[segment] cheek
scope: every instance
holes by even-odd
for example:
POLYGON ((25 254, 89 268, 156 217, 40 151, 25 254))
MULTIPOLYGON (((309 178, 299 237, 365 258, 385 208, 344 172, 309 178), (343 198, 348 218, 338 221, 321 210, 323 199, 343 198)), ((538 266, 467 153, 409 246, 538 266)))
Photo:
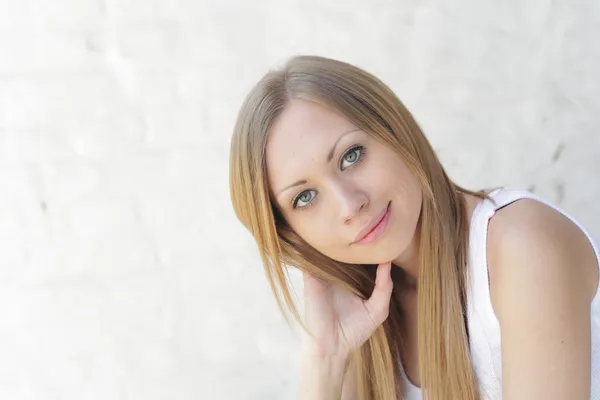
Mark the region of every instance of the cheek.
POLYGON ((402 194, 402 208, 403 208, 401 217, 403 221, 401 228, 404 235, 413 235, 415 232, 420 218, 422 203, 422 194, 419 186, 411 185, 406 185, 402 194))
POLYGON ((340 259, 348 249, 339 241, 340 232, 335 231, 335 227, 325 218, 311 215, 306 221, 299 222, 292 226, 295 232, 308 244, 322 254, 333 259, 340 259))
MULTIPOLYGON (((422 190, 419 180, 403 165, 395 165, 395 173, 387 173, 379 179, 385 180, 388 188, 391 188, 389 194, 391 199, 395 204, 395 209, 399 224, 398 225, 399 233, 406 234, 413 232, 420 216, 422 203, 422 190)), ((392 170, 391 167, 388 171, 392 170)))
POLYGON ((374 190, 381 191, 381 190, 392 191, 397 190, 399 185, 405 180, 407 172, 406 166, 402 162, 396 155, 388 151, 382 152, 374 152, 376 154, 370 154, 371 158, 366 160, 363 166, 358 166, 358 175, 361 183, 374 190))
POLYGON ((332 239, 334 235, 332 231, 332 225, 322 218, 315 217, 301 223, 300 223, 293 227, 300 237, 312 246, 318 250, 322 248, 329 247, 332 245, 332 239))

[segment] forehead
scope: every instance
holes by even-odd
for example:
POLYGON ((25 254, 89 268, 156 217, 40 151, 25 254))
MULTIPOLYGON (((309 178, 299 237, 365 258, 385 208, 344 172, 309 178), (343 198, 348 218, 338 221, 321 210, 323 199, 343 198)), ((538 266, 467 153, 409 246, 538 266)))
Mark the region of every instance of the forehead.
POLYGON ((341 115, 330 109, 317 103, 301 99, 293 99, 286 107, 277 120, 272 128, 271 137, 280 136, 283 132, 287 133, 289 137, 301 135, 306 135, 314 132, 317 136, 321 136, 337 129, 347 127, 353 127, 352 123, 341 115))
POLYGON ((291 184, 290 179, 304 179, 302 172, 307 171, 311 163, 324 162, 327 155, 338 137, 355 127, 352 123, 339 114, 325 107, 313 102, 294 98, 287 106, 275 122, 270 130, 266 149, 266 159, 269 181, 273 189, 277 189, 278 185, 291 184))

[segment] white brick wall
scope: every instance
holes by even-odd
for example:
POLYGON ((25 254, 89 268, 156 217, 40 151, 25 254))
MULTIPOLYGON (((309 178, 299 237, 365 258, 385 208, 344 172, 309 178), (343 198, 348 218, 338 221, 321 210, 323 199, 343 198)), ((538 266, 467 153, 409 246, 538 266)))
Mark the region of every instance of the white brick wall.
POLYGON ((504 185, 529 188, 566 208, 600 238, 600 99, 600 46, 600 3, 594 0, 453 2, 451 8, 438 2, 380 0, 375 2, 267 1, 262 2, 199 0, 0 0, 0 355, 0 398, 13 400, 116 399, 294 399, 297 386, 298 338, 282 323, 263 277, 252 240, 236 221, 230 208, 227 181, 229 135, 239 106, 249 87, 271 66, 296 53, 317 53, 353 62, 375 73, 394 88, 421 122, 452 175, 466 186, 504 185))

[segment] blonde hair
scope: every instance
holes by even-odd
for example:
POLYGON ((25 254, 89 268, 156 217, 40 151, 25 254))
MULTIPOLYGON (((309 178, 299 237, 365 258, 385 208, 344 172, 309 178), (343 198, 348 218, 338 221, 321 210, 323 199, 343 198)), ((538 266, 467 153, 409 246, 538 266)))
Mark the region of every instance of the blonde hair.
MULTIPOLYGON (((230 158, 230 187, 232 203, 238 218, 255 238, 270 286, 282 312, 289 311, 297 320, 301 320, 290 293, 290 285, 286 268, 292 266, 308 272, 329 283, 342 286, 364 298, 368 298, 374 286, 374 265, 352 266, 330 259, 312 248, 289 227, 270 199, 265 161, 266 142, 271 126, 291 99, 299 98, 315 102, 336 111, 360 128, 395 151, 421 183, 423 198, 420 220, 420 263, 418 284, 418 334, 419 370, 424 398, 431 400, 461 399, 470 400, 479 399, 474 373, 470 362, 466 316, 466 274, 468 226, 463 193, 484 197, 481 192, 472 192, 458 186, 449 179, 431 146, 413 117, 391 90, 374 76, 354 66, 335 60, 313 56, 296 56, 282 68, 268 72, 249 93, 239 113, 232 138, 230 158)), ((401 398, 401 375, 399 358, 403 351, 403 316, 399 301, 392 295, 389 317, 351 358, 355 370, 359 399, 391 400, 401 398)), ((402 280, 402 274, 394 273, 394 282, 402 280)))

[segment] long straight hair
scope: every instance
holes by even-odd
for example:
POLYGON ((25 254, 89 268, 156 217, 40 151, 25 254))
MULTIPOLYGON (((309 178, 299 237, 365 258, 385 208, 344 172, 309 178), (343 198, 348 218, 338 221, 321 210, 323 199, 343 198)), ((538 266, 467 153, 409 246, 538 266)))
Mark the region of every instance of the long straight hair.
MULTIPOLYGON (((298 56, 291 59, 282 68, 268 72, 251 90, 240 110, 232 138, 230 157, 230 190, 233 207, 238 218, 254 237, 273 293, 284 316, 288 312, 302 323, 290 293, 291 287, 287 272, 290 266, 307 272, 328 283, 341 286, 366 299, 374 289, 375 265, 349 265, 329 258, 315 250, 290 228, 270 199, 265 158, 266 141, 272 124, 292 99, 302 99, 315 102, 339 113, 358 127, 396 152, 420 181, 423 197, 420 219, 420 243, 418 291, 418 332, 419 370, 424 397, 429 400, 478 400, 479 396, 470 359, 466 321, 467 242, 468 233, 467 217, 463 194, 484 195, 461 188, 449 179, 431 146, 411 114, 389 88, 377 78, 361 69, 343 62, 315 56, 298 56)), ((358 389, 358 398, 362 400, 394 400, 402 398, 400 358, 403 351, 405 332, 401 305, 396 296, 392 296, 388 318, 351 357, 358 389)), ((395 283, 401 283, 402 273, 392 274, 395 283)))

